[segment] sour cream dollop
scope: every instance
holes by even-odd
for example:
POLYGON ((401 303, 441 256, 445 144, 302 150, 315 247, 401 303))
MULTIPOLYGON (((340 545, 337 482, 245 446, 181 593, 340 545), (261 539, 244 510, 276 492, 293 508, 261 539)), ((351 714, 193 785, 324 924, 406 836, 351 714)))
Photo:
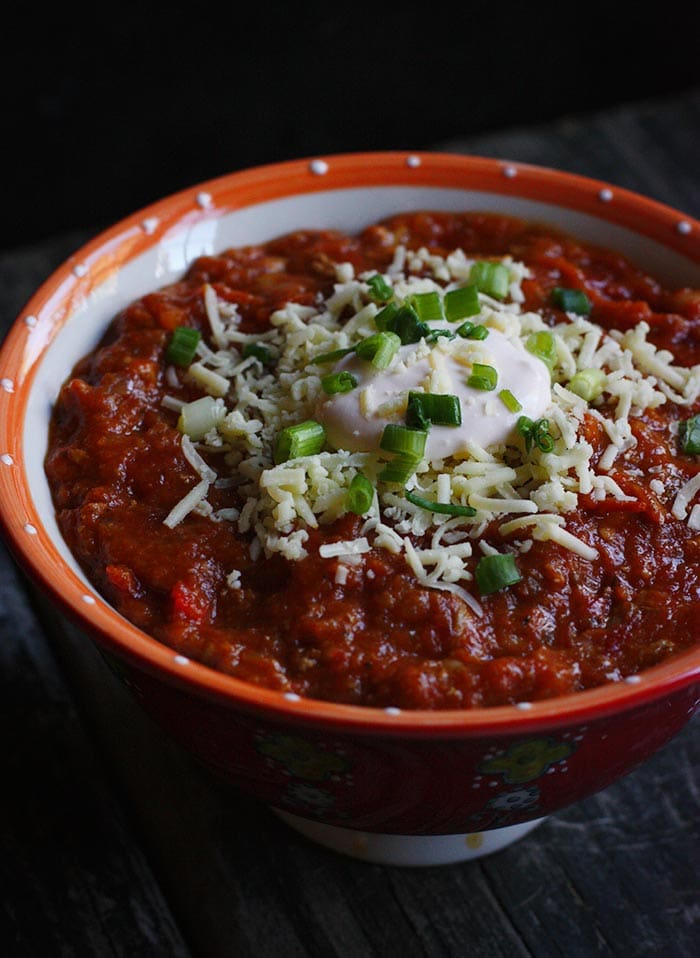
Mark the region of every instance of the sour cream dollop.
POLYGON ((315 416, 324 426, 328 440, 336 448, 351 451, 377 451, 386 424, 404 422, 409 392, 418 391, 456 395, 460 401, 462 421, 460 426, 432 425, 428 433, 425 456, 428 461, 467 454, 471 442, 485 449, 505 442, 512 434, 519 417, 524 415, 534 420, 541 417, 551 402, 551 383, 549 371, 545 364, 526 349, 522 342, 492 328, 484 341, 439 339, 433 346, 423 342, 402 347, 386 370, 378 370, 352 353, 336 365, 334 371, 352 373, 358 385, 349 392, 323 397, 318 404, 315 416), (467 384, 474 363, 492 366, 498 372, 495 390, 481 390, 467 384), (523 407, 515 413, 498 397, 501 390, 508 390, 523 407))

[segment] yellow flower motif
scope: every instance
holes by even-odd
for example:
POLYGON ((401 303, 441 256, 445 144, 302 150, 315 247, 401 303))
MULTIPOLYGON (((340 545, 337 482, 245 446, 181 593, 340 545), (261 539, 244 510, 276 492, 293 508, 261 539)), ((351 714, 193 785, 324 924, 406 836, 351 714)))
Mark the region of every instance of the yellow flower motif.
POLYGON ((258 738, 258 747, 259 751, 278 762, 291 774, 310 781, 322 781, 347 770, 347 763, 339 756, 323 749, 304 739, 289 735, 278 734, 258 738))
POLYGON ((479 767, 479 771, 488 774, 503 774, 505 781, 514 784, 518 784, 530 781, 543 775, 551 765, 564 760, 572 754, 575 747, 568 743, 558 742, 548 738, 538 738, 512 745, 506 752, 484 761, 479 767))

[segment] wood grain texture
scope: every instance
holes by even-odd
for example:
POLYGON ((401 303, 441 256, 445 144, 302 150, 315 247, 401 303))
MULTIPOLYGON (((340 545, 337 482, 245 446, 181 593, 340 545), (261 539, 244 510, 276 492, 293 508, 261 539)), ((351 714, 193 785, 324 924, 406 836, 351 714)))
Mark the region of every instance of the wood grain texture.
POLYGON ((696 217, 700 217, 700 87, 674 99, 649 100, 632 106, 625 105, 584 115, 563 116, 557 122, 444 141, 435 145, 436 149, 503 159, 555 168, 599 179, 649 196, 696 217))
MULTIPOLYGON (((553 816, 515 846, 476 862, 426 869, 387 868, 345 859, 305 841, 257 803, 212 780, 142 713, 88 640, 45 602, 2 548, 0 552, 0 734, 4 771, 0 805, 0 955, 5 956, 115 956, 353 958, 396 956, 403 958, 484 958, 625 956, 695 957, 700 951, 700 748, 698 718, 644 765, 601 793, 553 816)), ((533 129, 516 129, 435 146, 556 166, 639 190, 694 215, 700 215, 700 96, 692 94, 672 100, 618 108, 533 129)), ((0 254, 0 323, 6 327, 38 284, 90 235, 84 231, 0 254)))
POLYGON ((121 803, 102 763, 101 744, 93 739, 91 721, 79 711, 35 615, 33 605, 3 547, 0 582, 0 661, 2 665, 2 721, 0 725, 0 753, 3 757, 3 784, 1 792, 0 881, 3 903, 0 938, 1 954, 50 955, 70 951, 79 941, 87 954, 127 953, 137 955, 184 955, 188 953, 156 880, 132 832, 128 812, 121 803))

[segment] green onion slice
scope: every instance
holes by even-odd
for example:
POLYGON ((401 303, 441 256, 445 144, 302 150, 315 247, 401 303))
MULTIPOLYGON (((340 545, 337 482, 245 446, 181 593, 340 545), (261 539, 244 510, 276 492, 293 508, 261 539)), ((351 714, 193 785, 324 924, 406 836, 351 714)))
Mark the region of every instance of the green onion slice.
POLYGON ((327 353, 321 354, 315 357, 311 361, 312 364, 324 364, 338 361, 340 359, 354 352, 356 348, 354 345, 350 347, 340 348, 327 353))
POLYGON ((472 367, 472 372, 467 381, 467 385, 480 390, 487 391, 495 390, 498 380, 498 375, 496 370, 493 366, 478 363, 474 363, 472 367))
POLYGON ((476 511, 473 507, 449 503, 440 503, 417 495, 407 490, 404 490, 404 495, 407 500, 415 505, 432 512, 454 516, 458 516, 471 517, 476 515, 476 511))
POLYGON ((401 344, 405 345, 417 342, 431 333, 430 327, 420 319, 415 309, 409 303, 399 307, 395 303, 390 303, 375 316, 375 323, 380 331, 391 332, 399 336, 401 344))
POLYGON ((484 340, 488 335, 488 329, 482 325, 475 325, 469 321, 464 322, 455 332, 462 338, 474 340, 484 340))
POLYGON ((488 595, 508 587, 520 581, 522 577, 517 569, 514 556, 508 552, 504 554, 495 554, 484 556, 479 560, 475 570, 475 576, 480 595, 488 595))
POLYGON ((444 295, 444 307, 447 320, 454 323, 480 313, 480 305, 478 295, 478 288, 474 283, 470 285, 451 290, 444 295))
POLYGON ((381 481, 401 484, 403 486, 415 472, 423 456, 399 455, 386 464, 383 470, 378 477, 381 481))
POLYGON ((549 431, 549 421, 543 418, 535 421, 526 416, 521 416, 518 420, 516 427, 517 432, 524 438, 526 450, 529 453, 534 445, 538 447, 541 451, 546 453, 551 452, 554 448, 554 440, 549 431))
POLYGON ((461 425, 462 421, 461 408, 459 397, 448 394, 409 392, 406 417, 406 423, 409 427, 425 430, 429 424, 451 426, 455 427, 461 425))
POLYGON ((605 386, 607 380, 607 376, 603 370, 596 368, 588 368, 579 371, 573 376, 568 385, 568 389, 583 399, 587 402, 591 402, 601 395, 605 386))
POLYGON ((456 338, 456 334, 450 330, 444 329, 433 329, 425 338, 427 343, 434 343, 440 338, 445 338, 452 340, 456 338))
POLYGON ((518 412, 522 410, 522 405, 517 399, 511 391, 507 389, 504 389, 499 392, 499 397, 506 407, 511 412, 518 412))
POLYGON ((554 287, 550 293, 550 299, 552 304, 566 312, 584 316, 589 315, 592 309, 592 304, 586 294, 581 290, 562 287, 554 287))
POLYGON ((284 428, 277 433, 274 446, 274 462, 279 464, 289 460, 317 454, 322 450, 325 440, 325 430, 321 424, 313 420, 308 420, 301 423, 284 428))
POLYGON ((681 443, 681 447, 683 452, 690 455, 700 455, 700 415, 696 415, 686 420, 680 422, 678 432, 681 443))
POLYGON ((369 296, 374 302, 383 303, 389 301, 393 295, 393 290, 382 275, 378 273, 372 276, 366 281, 369 288, 369 296))
POLYGON ((388 329, 389 325, 398 313, 400 308, 396 302, 391 302, 378 312, 374 318, 375 325, 379 331, 384 331, 388 329))
POLYGON ((371 507, 374 499, 374 488, 372 484, 363 474, 358 472, 352 479, 347 491, 345 499, 345 503, 347 510, 357 515, 363 515, 367 513, 371 507))
POLYGON ((431 421, 422 403, 416 401, 411 398, 417 394, 409 393, 409 398, 406 413, 406 424, 409 428, 418 429, 426 431, 430 428, 431 421))
POLYGON ((533 420, 526 416, 520 416, 516 425, 516 431, 524 440, 527 453, 531 450, 533 443, 533 434, 534 424, 533 420))
POLYGON ((535 421, 533 432, 533 440, 535 444, 542 452, 549 453, 554 449, 554 440, 549 431, 549 421, 543 418, 535 421))
POLYGON ((165 361, 171 364, 184 367, 191 365, 195 355, 201 336, 199 331, 190 327, 181 326, 174 329, 172 335, 165 352, 165 361))
POLYGON ((385 331, 373 335, 359 342, 355 348, 356 355, 360 358, 370 362, 376 369, 384 369, 388 367, 401 345, 401 340, 397 334, 389 331, 385 331))
POLYGON ((217 403, 213 396, 207 395, 183 405, 180 411, 178 422, 179 431, 194 440, 201 440, 213 429, 217 426, 225 414, 225 410, 221 403, 217 403))
POLYGON ((478 289, 486 294, 498 299, 504 299, 508 292, 510 279, 508 270, 503 264, 490 261, 476 261, 472 266, 469 279, 472 284, 476 285, 478 289))
POLYGON ((550 332, 544 330, 530 334, 526 342, 526 348, 547 366, 551 375, 557 360, 557 352, 554 338, 550 332))
POLYGON ((419 320, 423 322, 438 321, 444 319, 443 307, 441 298, 437 290, 423 293, 416 293, 410 297, 410 305, 415 311, 419 320))
POLYGON ((420 460, 424 454, 428 434, 426 430, 411 428, 398 424, 386 424, 380 442, 380 448, 386 451, 395 453, 402 456, 412 457, 420 460))
POLYGON ((263 364, 269 363, 272 357, 268 347, 260 343, 247 343, 244 347, 242 353, 242 357, 245 358, 253 357, 257 359, 263 364))
POLYGON ((343 394, 351 391, 358 385, 358 381, 352 374, 347 371, 331 373, 321 377, 321 387, 327 395, 343 394))

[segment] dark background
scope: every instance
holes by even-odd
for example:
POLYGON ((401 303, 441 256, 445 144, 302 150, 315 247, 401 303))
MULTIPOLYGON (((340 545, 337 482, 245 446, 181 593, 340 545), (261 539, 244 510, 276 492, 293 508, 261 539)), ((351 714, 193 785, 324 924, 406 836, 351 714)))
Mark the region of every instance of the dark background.
POLYGON ((73 228, 98 228, 176 190, 246 166, 325 153, 375 149, 426 149, 452 139, 512 126, 528 125, 617 104, 680 92, 698 81, 699 5, 502 3, 480 1, 456 6, 305 3, 211 6, 124 5, 83 10, 61 6, 16 11, 16 24, 3 32, 2 81, 5 169, 4 228, 0 246, 7 248, 73 228))

